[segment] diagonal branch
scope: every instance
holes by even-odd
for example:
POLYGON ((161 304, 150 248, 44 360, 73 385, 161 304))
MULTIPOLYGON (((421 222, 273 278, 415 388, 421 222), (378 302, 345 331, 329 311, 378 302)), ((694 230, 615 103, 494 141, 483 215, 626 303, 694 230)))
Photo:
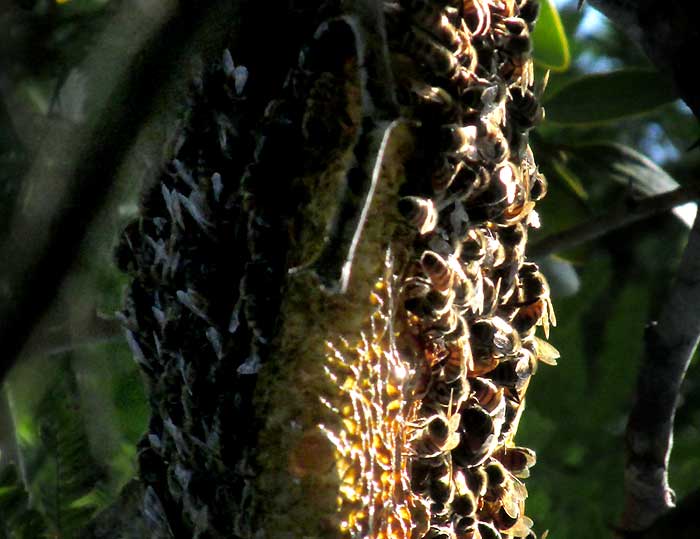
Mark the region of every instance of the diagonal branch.
POLYGON ((696 187, 682 187, 672 191, 629 203, 624 208, 596 218, 560 232, 547 236, 530 246, 528 254, 530 258, 539 258, 578 246, 601 237, 613 231, 624 227, 641 220, 669 211, 675 207, 698 199, 700 195, 696 187))
POLYGON ((646 336, 646 348, 639 374, 636 399, 630 415, 626 433, 625 505, 620 526, 626 530, 640 530, 646 528, 674 505, 674 496, 669 486, 667 469, 672 445, 673 425, 680 387, 689 363, 700 338, 700 229, 700 217, 696 217, 674 284, 660 313, 659 320, 648 326, 646 336))

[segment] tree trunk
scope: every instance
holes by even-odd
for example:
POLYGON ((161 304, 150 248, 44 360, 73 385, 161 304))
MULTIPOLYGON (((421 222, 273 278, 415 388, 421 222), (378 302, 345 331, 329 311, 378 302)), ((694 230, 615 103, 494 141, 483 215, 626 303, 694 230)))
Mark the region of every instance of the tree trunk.
MULTIPOLYGON (((515 446, 514 437, 528 382, 539 360, 553 361, 556 352, 533 333, 555 323, 545 280, 524 254, 528 226, 538 226, 534 205, 547 189, 527 144, 527 131, 542 117, 533 80, 529 35, 538 8, 534 0, 491 2, 355 1, 306 3, 291 0, 261 13, 243 3, 231 49, 206 60, 202 74, 193 81, 188 111, 171 139, 162 173, 143 198, 141 217, 126 228, 117 253, 118 264, 132 277, 122 317, 127 339, 148 383, 152 418, 139 447, 140 484, 131 485, 130 496, 144 500, 136 511, 153 537, 299 538, 304 537, 524 537, 532 534, 524 509, 526 492, 521 482, 534 462, 534 452, 515 446)), ((85 536, 110 537, 96 527, 85 536)))

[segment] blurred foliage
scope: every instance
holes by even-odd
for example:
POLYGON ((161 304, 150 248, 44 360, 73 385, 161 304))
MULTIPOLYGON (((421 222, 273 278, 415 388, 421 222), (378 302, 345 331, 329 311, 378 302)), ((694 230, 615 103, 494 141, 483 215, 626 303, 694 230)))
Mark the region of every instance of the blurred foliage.
MULTIPOLYGON (((561 253, 542 262, 551 282, 559 326, 552 332, 552 342, 563 354, 556 368, 541 367, 533 381, 519 433, 519 442, 538 451, 539 463, 528 482, 529 510, 538 530, 551 529, 550 537, 572 539, 609 536, 622 506, 623 431, 633 395, 644 327, 658 312, 683 249, 687 229, 681 220, 667 214, 612 233, 594 243, 561 253)), ((87 320, 114 320, 114 312, 119 309, 124 279, 112 263, 112 250, 118 231, 135 211, 141 179, 132 176, 94 230, 57 302, 57 308, 41 325, 64 336, 65 345, 59 350, 35 348, 14 370, 5 386, 16 436, 1 437, 0 494, 0 537, 69 537, 97 510, 109 504, 135 471, 135 445, 149 420, 142 380, 125 344, 115 336, 93 335, 87 320), (13 443, 20 449, 15 455, 7 449, 13 443)), ((538 209, 544 227, 531 235, 532 242, 611 210, 632 197, 660 192, 694 181, 700 158, 698 150, 687 151, 700 133, 687 108, 670 97, 667 87, 636 47, 588 7, 577 13, 575 0, 543 0, 540 23, 534 34, 538 79, 552 71, 543 99, 549 116, 532 137, 535 156, 549 180, 549 194, 538 209)), ((86 98, 83 75, 75 71, 119 0, 15 0, 0 18, 0 219, 0 240, 7 233, 8 219, 16 205, 24 172, 46 129, 58 122, 81 122, 86 98)), ((670 480, 679 497, 700 486, 700 390, 700 375, 692 364, 677 417, 670 480)), ((131 159, 157 163, 158 155, 136 155, 131 159)), ((127 170, 142 169, 144 164, 124 163, 127 170)))
POLYGON ((585 75, 563 86, 554 94, 550 93, 544 101, 548 122, 561 125, 591 125, 602 124, 628 117, 647 113, 652 110, 675 100, 676 98, 671 80, 661 76, 654 70, 633 68, 600 73, 585 75), (597 100, 592 100, 590 96, 596 96, 597 100), (643 93, 638 90, 644 88, 643 93))
POLYGON ((39 511, 31 507, 27 492, 15 466, 11 465, 4 467, 0 473, 0 538, 5 539, 31 539, 45 537, 47 532, 45 519, 39 511))
MULTIPOLYGON (((610 536, 623 507, 623 437, 627 414, 631 406, 642 349, 644 328, 658 313, 683 250, 687 229, 683 222, 668 214, 616 231, 588 245, 557 254, 557 265, 548 262, 542 266, 550 279, 559 326, 552 331, 552 342, 563 354, 556 368, 540 368, 533 382, 519 432, 519 442, 538 450, 538 464, 528 482, 528 510, 539 530, 550 529, 550 537, 572 539, 610 536), (577 291, 556 286, 564 277, 570 281, 572 269, 579 276, 577 291)), ((673 100, 667 81, 658 75, 637 47, 589 7, 577 13, 574 0, 557 2, 571 53, 571 66, 566 72, 552 72, 544 98, 546 118, 533 138, 533 151, 549 182, 549 193, 539 208, 543 228, 530 236, 532 242, 615 209, 631 198, 663 192, 696 180, 698 151, 687 152, 700 133, 697 122, 683 104, 673 100)), ((689 370, 678 415, 669 479, 679 498, 699 487, 700 460, 698 456, 700 400, 691 389, 700 382, 694 361, 689 370)))

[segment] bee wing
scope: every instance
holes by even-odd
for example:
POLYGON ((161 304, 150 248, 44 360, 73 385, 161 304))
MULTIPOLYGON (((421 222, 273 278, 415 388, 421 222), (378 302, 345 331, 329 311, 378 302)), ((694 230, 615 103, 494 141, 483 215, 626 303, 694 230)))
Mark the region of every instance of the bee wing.
POLYGON ((542 305, 542 314, 538 324, 541 325, 544 331, 545 337, 547 340, 549 337, 550 321, 549 316, 549 312, 547 306, 548 301, 541 299, 537 301, 542 305))
POLYGON ((449 431, 452 432, 456 432, 459 426, 461 418, 461 414, 457 413, 451 416, 448 423, 449 427, 449 431))
POLYGON ((555 312, 553 306, 553 305, 550 299, 548 299, 547 302, 547 310, 549 318, 549 320, 552 326, 556 326, 557 322, 555 312))
MULTIPOLYGON (((528 516, 522 515, 518 522, 508 532, 514 537, 527 537, 534 523, 528 516)), ((545 539, 549 531, 545 531, 541 539, 545 539)))
POLYGON ((509 488, 507 492, 502 499, 502 504, 503 508, 510 517, 517 518, 521 515, 521 505, 523 501, 522 499, 518 497, 517 493, 510 489, 509 488))
POLYGON ((557 359, 560 358, 560 352, 552 345, 545 340, 539 338, 535 336, 535 340, 537 349, 537 356, 538 360, 543 362, 549 365, 557 365, 557 359))
POLYGON ((442 451, 451 451, 459 445, 460 440, 460 436, 459 432, 453 432, 444 446, 442 451))

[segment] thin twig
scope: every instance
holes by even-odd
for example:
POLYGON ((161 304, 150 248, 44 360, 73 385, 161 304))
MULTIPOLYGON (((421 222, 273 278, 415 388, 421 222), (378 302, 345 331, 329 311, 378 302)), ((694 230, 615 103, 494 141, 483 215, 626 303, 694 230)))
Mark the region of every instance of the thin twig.
POLYGON ((700 233, 700 214, 696 218, 672 288, 661 311, 658 322, 650 323, 646 333, 646 347, 638 378, 636 400, 631 412, 626 432, 625 505, 620 526, 626 530, 640 530, 646 528, 674 505, 674 496, 669 486, 667 469, 672 446, 673 424, 681 384, 691 358, 700 338, 700 233))
POLYGON ((601 237, 611 232, 641 220, 669 211, 675 207, 699 198, 700 194, 696 187, 682 187, 672 191, 630 203, 624 208, 580 224, 566 230, 548 236, 528 247, 528 255, 532 258, 539 258, 555 253, 570 249, 601 237))

